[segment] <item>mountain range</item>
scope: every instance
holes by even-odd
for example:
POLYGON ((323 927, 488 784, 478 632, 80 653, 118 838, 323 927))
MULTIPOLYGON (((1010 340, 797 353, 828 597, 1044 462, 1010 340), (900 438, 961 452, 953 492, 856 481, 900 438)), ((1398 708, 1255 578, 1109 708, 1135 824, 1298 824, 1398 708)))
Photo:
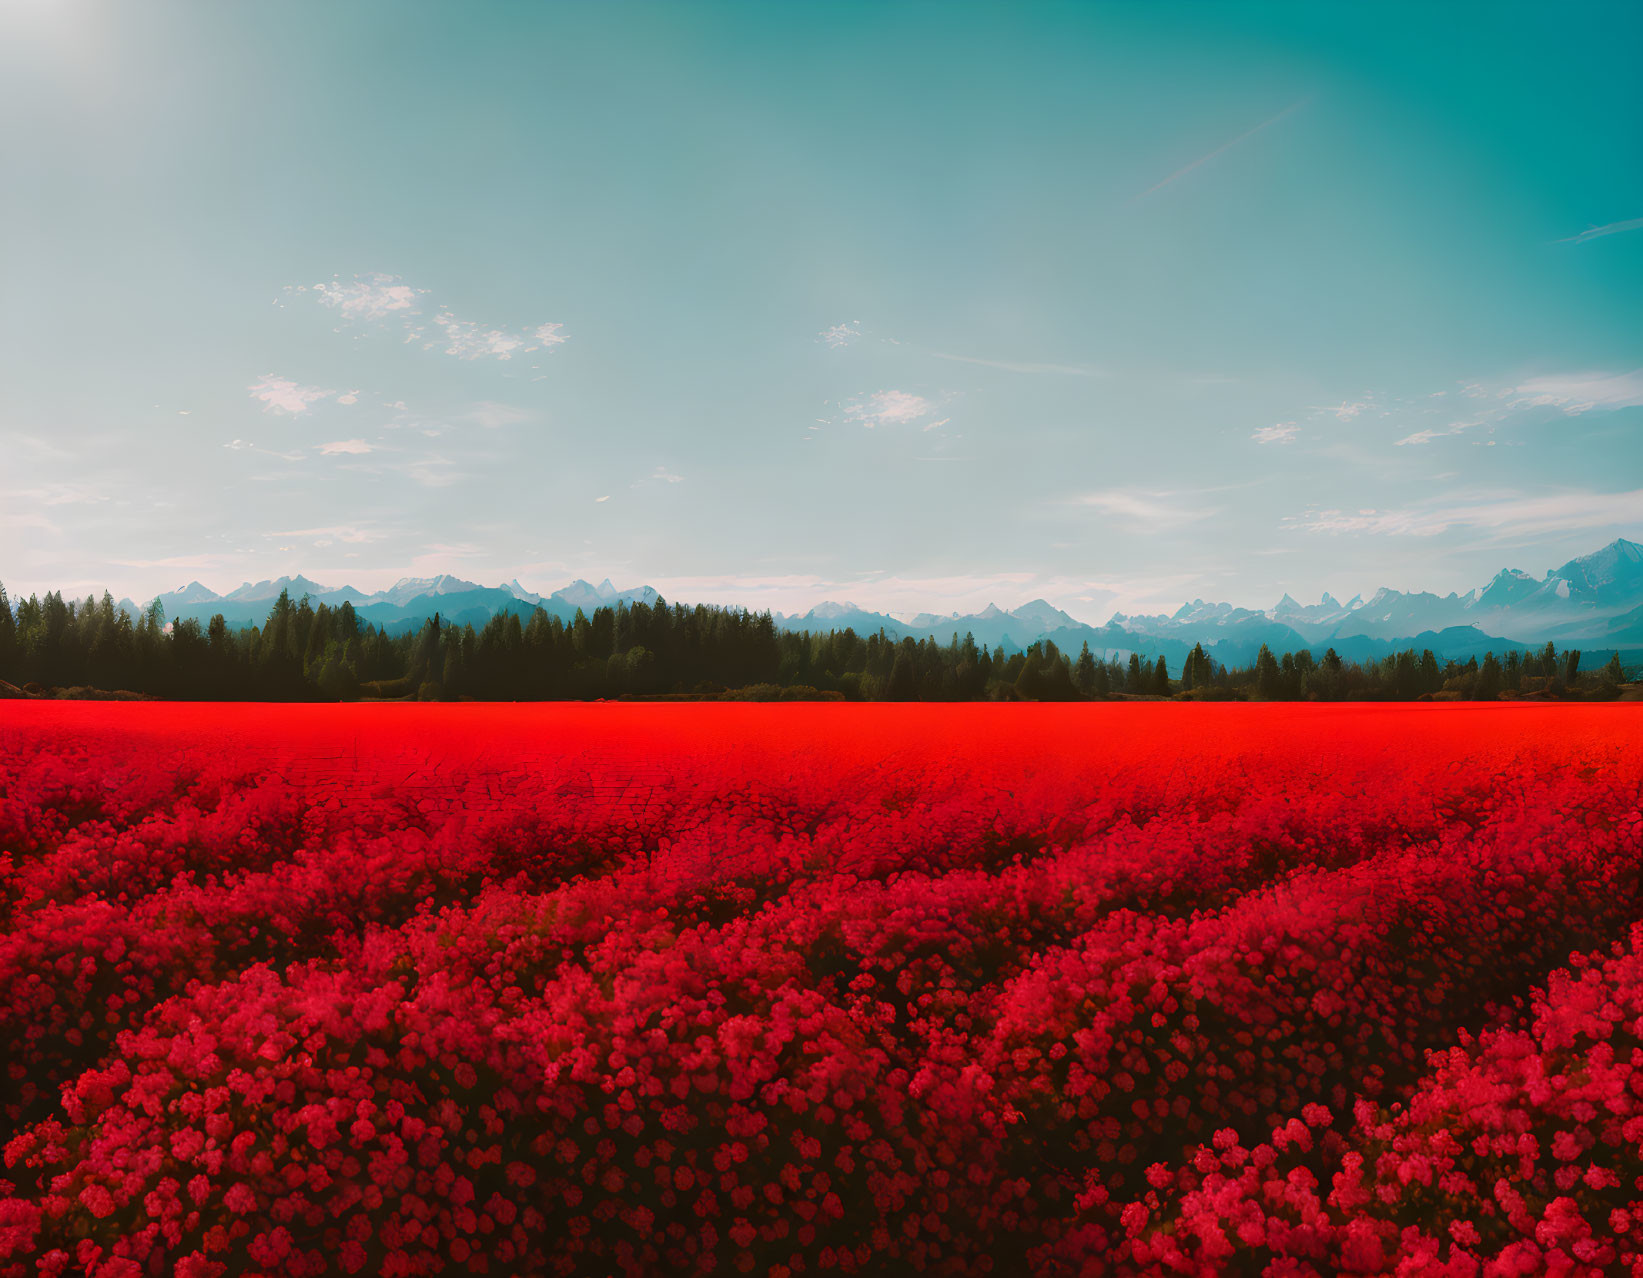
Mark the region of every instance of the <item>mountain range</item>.
MULTIPOLYGON (((1344 657, 1363 660, 1411 646, 1456 659, 1553 642, 1601 651, 1643 649, 1643 546, 1621 539, 1537 577, 1510 567, 1468 593, 1440 595, 1387 588, 1342 603, 1326 592, 1316 604, 1303 604, 1286 595, 1264 611, 1196 599, 1169 614, 1113 616, 1102 626, 1090 626, 1040 598, 1007 611, 992 604, 976 613, 899 617, 837 602, 824 602, 799 615, 773 614, 777 626, 794 631, 844 630, 943 640, 969 633, 979 643, 1014 650, 1045 638, 1075 652, 1085 642, 1101 657, 1164 656, 1174 666, 1198 643, 1222 663, 1248 664, 1263 643, 1276 652, 1333 647, 1344 657)), ((526 618, 538 607, 565 620, 602 606, 654 601, 660 596, 649 586, 620 590, 608 579, 595 586, 581 579, 545 595, 528 590, 516 579, 498 587, 447 576, 406 578, 379 592, 326 587, 301 575, 245 584, 221 596, 196 581, 157 597, 168 619, 193 618, 204 622, 218 612, 233 626, 260 623, 281 591, 335 607, 349 601, 361 618, 392 634, 415 628, 437 612, 447 622, 480 626, 496 614, 510 612, 526 618)))
POLYGON ((156 597, 168 620, 192 618, 204 623, 219 612, 230 625, 260 624, 283 589, 295 601, 307 596, 311 603, 337 607, 345 602, 351 604, 360 618, 391 634, 417 628, 437 613, 446 621, 480 627, 493 616, 508 611, 527 619, 538 607, 569 622, 579 609, 589 613, 598 607, 637 602, 652 603, 660 596, 649 586, 619 591, 608 579, 595 586, 580 579, 546 596, 528 590, 516 580, 493 588, 445 574, 428 578, 403 578, 387 589, 369 593, 347 586, 333 589, 298 575, 245 584, 221 596, 196 581, 156 597))

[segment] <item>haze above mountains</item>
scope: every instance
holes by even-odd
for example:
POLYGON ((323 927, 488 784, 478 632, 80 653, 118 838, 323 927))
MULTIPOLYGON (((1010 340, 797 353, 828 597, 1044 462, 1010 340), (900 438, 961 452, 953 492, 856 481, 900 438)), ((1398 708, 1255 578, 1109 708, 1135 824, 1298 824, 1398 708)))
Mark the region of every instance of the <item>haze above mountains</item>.
MULTIPOLYGON (((1177 662, 1198 642, 1223 663, 1246 664, 1264 643, 1276 652, 1333 647, 1344 657, 1366 659, 1408 646, 1430 647, 1441 656, 1457 658, 1552 642, 1595 650, 1643 648, 1643 545, 1622 539, 1549 571, 1541 579, 1509 567, 1468 593, 1440 595, 1387 588, 1342 603, 1326 592, 1316 604, 1302 604, 1286 594, 1268 610, 1195 600, 1166 615, 1114 615, 1104 625, 1092 627, 1040 598, 1007 611, 994 605, 972 614, 894 616, 836 602, 822 602, 801 615, 773 614, 777 625, 790 630, 884 632, 896 637, 947 639, 971 633, 977 642, 1013 650, 1045 638, 1073 651, 1086 641, 1097 654, 1123 656, 1132 651, 1177 662)), ((193 618, 203 622, 220 612, 231 625, 259 624, 281 591, 335 607, 348 601, 362 619, 395 634, 418 626, 437 613, 448 622, 481 626, 493 616, 507 611, 526 618, 538 607, 567 621, 601 606, 658 600, 650 586, 620 590, 608 579, 595 586, 580 579, 546 595, 528 590, 517 580, 491 587, 449 576, 402 579, 387 590, 368 593, 348 587, 330 588, 299 575, 243 585, 221 596, 196 581, 157 597, 168 619, 193 618)))

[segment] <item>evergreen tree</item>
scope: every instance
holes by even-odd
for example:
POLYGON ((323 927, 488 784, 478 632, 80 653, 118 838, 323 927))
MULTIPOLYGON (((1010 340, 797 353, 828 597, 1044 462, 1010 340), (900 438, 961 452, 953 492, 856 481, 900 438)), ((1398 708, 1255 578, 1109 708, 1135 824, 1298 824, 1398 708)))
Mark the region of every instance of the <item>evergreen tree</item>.
POLYGON ((1257 697, 1263 700, 1277 699, 1280 694, 1280 672, 1278 663, 1267 645, 1263 643, 1257 655, 1256 666, 1256 683, 1255 688, 1257 697))
POLYGON ((1086 640, 1082 646, 1077 662, 1074 674, 1074 682, 1078 690, 1086 696, 1094 695, 1096 665, 1086 640))
POLYGON ((908 701, 916 699, 917 694, 915 665, 911 651, 914 643, 909 639, 896 652, 885 693, 885 699, 892 701, 908 701))
POLYGON ((1493 653, 1488 652, 1485 657, 1473 687, 1473 698, 1479 700, 1497 700, 1502 687, 1502 666, 1493 653))
POLYGON ((1212 677, 1210 660, 1202 647, 1201 643, 1196 643, 1183 664, 1181 681, 1183 690, 1188 690, 1209 685, 1212 677))
POLYGON ((17 640, 15 619, 3 583, 0 583, 0 675, 12 669, 17 659, 17 640))

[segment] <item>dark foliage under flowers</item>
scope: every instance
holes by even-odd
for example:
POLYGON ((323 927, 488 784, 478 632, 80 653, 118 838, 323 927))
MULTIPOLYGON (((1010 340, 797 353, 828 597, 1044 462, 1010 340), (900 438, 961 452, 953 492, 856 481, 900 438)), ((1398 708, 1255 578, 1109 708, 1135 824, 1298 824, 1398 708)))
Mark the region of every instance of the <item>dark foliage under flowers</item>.
POLYGON ((1643 1268, 1642 738, 1629 707, 842 706, 191 708, 30 703, 0 719, 1 1275, 875 1273, 1611 1273, 1643 1268))

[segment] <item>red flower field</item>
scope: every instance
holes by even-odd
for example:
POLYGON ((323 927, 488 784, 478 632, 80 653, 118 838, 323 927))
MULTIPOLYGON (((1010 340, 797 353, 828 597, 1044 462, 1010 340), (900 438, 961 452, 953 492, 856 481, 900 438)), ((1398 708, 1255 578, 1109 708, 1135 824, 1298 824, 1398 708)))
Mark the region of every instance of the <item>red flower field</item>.
POLYGON ((893 1273, 1613 1273, 1643 1267, 1643 726, 1631 705, 642 705, 244 706, 15 702, 0 707, 1 1275, 893 1273))

